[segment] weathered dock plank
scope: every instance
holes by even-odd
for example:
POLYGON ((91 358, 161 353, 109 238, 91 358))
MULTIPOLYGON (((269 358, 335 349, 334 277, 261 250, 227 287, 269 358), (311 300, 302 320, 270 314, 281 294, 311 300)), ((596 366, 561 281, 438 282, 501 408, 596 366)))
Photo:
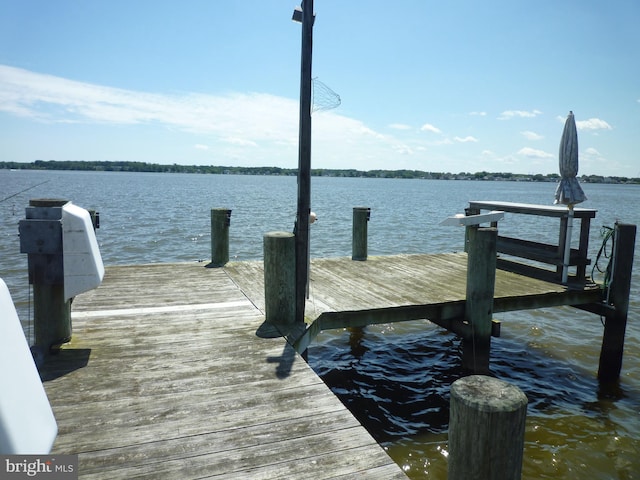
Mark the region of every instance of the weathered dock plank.
MULTIPOLYGON (((379 310, 381 315, 394 309, 412 310, 403 307, 446 305, 458 305, 464 301, 466 293, 467 257, 465 253, 374 256, 363 262, 352 261, 347 258, 312 259, 310 274, 310 296, 307 302, 307 320, 310 324, 327 312, 355 312, 379 310)), ((496 274, 494 312, 588 303, 599 301, 600 290, 593 285, 578 289, 569 289, 565 286, 497 269, 496 274)), ((253 279, 262 278, 262 264, 258 262, 229 263, 225 269, 237 284, 258 308, 264 309, 264 290, 253 285, 253 279)), ((401 315, 391 321, 401 321, 401 315)))
POLYGON ((73 306, 74 338, 42 369, 42 377, 60 429, 53 453, 79 454, 80 478, 332 478, 336 477, 381 478, 406 478, 400 468, 385 453, 295 351, 282 339, 260 339, 254 333, 264 318, 223 269, 209 269, 200 264, 169 264, 108 268, 101 288, 78 297, 73 306))

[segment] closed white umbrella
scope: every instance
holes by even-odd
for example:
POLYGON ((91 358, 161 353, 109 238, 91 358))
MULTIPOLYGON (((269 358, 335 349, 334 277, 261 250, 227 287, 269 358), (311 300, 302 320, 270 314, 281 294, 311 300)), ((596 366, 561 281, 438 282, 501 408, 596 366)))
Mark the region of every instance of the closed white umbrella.
POLYGON ((555 196, 555 204, 563 204, 568 206, 568 215, 563 264, 562 279, 563 284, 567 282, 570 253, 570 248, 574 214, 573 209, 575 205, 582 202, 587 199, 577 179, 578 167, 578 145, 577 130, 574 116, 571 110, 566 120, 560 144, 559 153, 559 167, 561 179, 556 189, 555 196))

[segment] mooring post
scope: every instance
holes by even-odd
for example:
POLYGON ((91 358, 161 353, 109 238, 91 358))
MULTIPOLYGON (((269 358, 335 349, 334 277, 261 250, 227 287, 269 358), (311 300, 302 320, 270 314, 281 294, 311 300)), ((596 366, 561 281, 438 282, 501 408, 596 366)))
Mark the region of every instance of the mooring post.
POLYGON ((602 344, 599 363, 598 378, 601 382, 608 383, 618 380, 621 370, 627 319, 636 233, 636 225, 616 223, 614 234, 614 247, 612 261, 612 277, 610 283, 608 295, 608 303, 614 307, 613 313, 606 317, 602 344))
POLYGON ((212 258, 211 263, 206 266, 213 267, 223 267, 229 260, 229 230, 231 214, 231 210, 224 208, 215 208, 211 210, 211 252, 212 258))
POLYGON ((528 400, 525 394, 516 386, 492 377, 480 375, 471 375, 455 381, 451 387, 450 412, 448 440, 449 447, 448 466, 448 480, 486 479, 508 480, 521 478, 524 443, 526 413, 528 400))
POLYGON ((29 283, 33 285, 34 344, 33 348, 45 356, 54 351, 62 344, 68 342, 72 336, 71 317, 71 302, 64 297, 64 272, 62 234, 62 207, 69 201, 58 199, 31 199, 27 208, 25 220, 20 221, 19 227, 20 235, 20 252, 28 254, 29 283))
POLYGON ((470 326, 470 336, 463 339, 462 363, 464 368, 475 373, 485 373, 489 371, 490 346, 491 339, 493 307, 496 267, 496 249, 497 229, 493 227, 484 228, 468 227, 466 233, 468 237, 467 250, 468 254, 467 265, 467 277, 465 319, 470 326))
POLYGON ((353 207, 353 214, 352 239, 352 260, 362 261, 366 261, 368 256, 368 242, 367 238, 368 234, 368 222, 370 218, 370 213, 371 209, 367 207, 353 207))
POLYGON ((296 320, 296 298, 295 237, 293 233, 276 231, 265 233, 264 238, 264 277, 265 299, 265 322, 261 325, 256 333, 259 337, 268 338, 285 336, 292 330, 296 320))

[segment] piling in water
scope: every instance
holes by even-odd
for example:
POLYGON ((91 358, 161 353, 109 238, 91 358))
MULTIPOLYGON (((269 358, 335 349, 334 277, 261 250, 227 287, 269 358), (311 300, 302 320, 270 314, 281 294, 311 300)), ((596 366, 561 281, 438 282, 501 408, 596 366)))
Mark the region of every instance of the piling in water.
POLYGON ((493 302, 495 286, 496 266, 496 251, 497 229, 493 227, 488 228, 468 227, 466 232, 468 240, 467 249, 468 253, 465 319, 470 326, 471 337, 463 339, 463 352, 462 359, 464 368, 475 373, 487 373, 489 369, 490 347, 492 328, 493 302))
POLYGON ((472 375, 458 380, 452 384, 450 406, 448 471, 448 480, 468 480, 472 479, 495 480, 521 479, 526 413, 528 400, 525 394, 517 387, 496 378, 480 375, 472 375))
POLYGON ((615 308, 607 314, 599 362, 598 379, 604 383, 615 382, 619 378, 621 369, 628 312, 629 300, 636 235, 636 225, 616 223, 614 234, 614 248, 612 260, 612 277, 609 288, 608 297, 605 302, 615 308))

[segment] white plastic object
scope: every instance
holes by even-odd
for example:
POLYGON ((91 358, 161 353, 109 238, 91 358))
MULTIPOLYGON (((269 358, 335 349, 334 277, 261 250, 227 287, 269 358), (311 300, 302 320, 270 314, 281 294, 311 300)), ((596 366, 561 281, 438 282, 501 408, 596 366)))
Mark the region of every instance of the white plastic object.
POLYGON ((8 289, 4 281, 0 278, 0 337, 3 341, 0 350, 0 454, 49 454, 57 434, 57 424, 33 359, 8 289))
POLYGON ((62 207, 63 262, 64 274, 64 291, 65 301, 79 294, 98 287, 101 283, 104 275, 104 267, 89 212, 69 202, 62 207))
POLYGON ((457 214, 453 217, 449 217, 442 221, 439 225, 452 226, 463 226, 478 225, 483 223, 496 222, 504 218, 504 211, 493 211, 483 214, 471 215, 467 216, 463 214, 457 214))

